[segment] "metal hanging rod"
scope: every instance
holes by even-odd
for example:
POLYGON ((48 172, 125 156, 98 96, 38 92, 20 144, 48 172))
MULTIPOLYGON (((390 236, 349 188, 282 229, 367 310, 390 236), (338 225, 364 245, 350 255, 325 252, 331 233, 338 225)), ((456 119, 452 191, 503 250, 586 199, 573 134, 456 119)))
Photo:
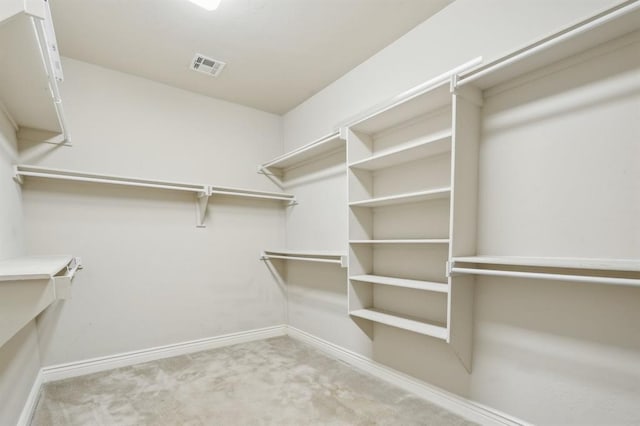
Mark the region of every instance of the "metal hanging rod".
POLYGON ((313 262, 337 264, 344 268, 347 268, 347 258, 346 254, 342 253, 314 252, 302 251, 285 250, 281 251, 268 251, 262 252, 260 259, 266 261, 273 259, 288 260, 313 262))

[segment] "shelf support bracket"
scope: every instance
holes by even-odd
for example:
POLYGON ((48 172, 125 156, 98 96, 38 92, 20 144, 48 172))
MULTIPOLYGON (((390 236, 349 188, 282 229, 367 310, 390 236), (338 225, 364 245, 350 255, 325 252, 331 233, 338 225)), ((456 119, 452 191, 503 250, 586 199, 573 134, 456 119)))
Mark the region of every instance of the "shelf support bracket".
POLYGON ((22 185, 24 182, 23 178, 18 169, 18 168, 17 164, 14 168, 13 180, 17 183, 22 185))
POLYGON ((208 204, 209 199, 211 195, 211 187, 207 186, 208 187, 204 187, 202 192, 197 193, 196 200, 196 214, 197 220, 196 227, 201 228, 205 228, 206 226, 204 223, 206 215, 208 204))

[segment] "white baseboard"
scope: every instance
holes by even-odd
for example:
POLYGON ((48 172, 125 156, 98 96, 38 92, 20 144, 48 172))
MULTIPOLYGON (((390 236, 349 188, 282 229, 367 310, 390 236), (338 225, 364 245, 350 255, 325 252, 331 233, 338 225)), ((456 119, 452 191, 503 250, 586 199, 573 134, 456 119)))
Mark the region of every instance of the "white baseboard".
POLYGON ((42 371, 39 371, 33 384, 22 411, 17 423, 17 426, 29 426, 38 401, 40 395, 40 391, 42 383, 42 371))
POLYGON ((290 337, 311 345, 328 354, 380 379, 399 387, 465 418, 483 425, 499 426, 521 426, 530 424, 494 409, 472 401, 426 383, 377 363, 370 359, 351 351, 291 326, 287 326, 287 333, 290 337))
POLYGON ((184 342, 141 350, 123 353, 64 364, 44 367, 41 371, 42 383, 80 376, 98 372, 171 357, 242 343, 286 335, 286 325, 280 325, 264 328, 184 342))
POLYGON ((506 414, 451 393, 386 367, 356 353, 287 325, 270 327, 174 344, 69 363, 45 367, 40 370, 33 385, 18 422, 18 426, 28 426, 38 401, 42 384, 53 381, 69 378, 160 359, 252 341, 287 335, 311 345, 328 354, 374 376, 386 381, 461 416, 484 425, 517 426, 530 424, 506 414))

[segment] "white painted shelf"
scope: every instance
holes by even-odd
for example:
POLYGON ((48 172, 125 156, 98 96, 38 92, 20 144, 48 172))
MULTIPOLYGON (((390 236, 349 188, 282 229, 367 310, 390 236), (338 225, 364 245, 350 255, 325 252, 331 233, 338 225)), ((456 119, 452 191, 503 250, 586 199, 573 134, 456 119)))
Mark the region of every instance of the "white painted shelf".
POLYGON ((81 268, 80 260, 72 256, 29 256, 0 261, 0 310, 2 317, 0 324, 0 346, 1 346, 50 305, 58 299, 68 299, 71 294, 71 283, 77 270, 81 268))
POLYGON ((396 244, 400 245, 413 244, 448 244, 450 239, 386 239, 382 240, 378 239, 376 240, 350 240, 350 244, 396 244))
POLYGON ((461 74, 458 80, 458 86, 472 84, 481 89, 487 89, 516 78, 530 72, 547 67, 566 58, 637 30, 640 28, 640 3, 636 1, 627 1, 591 18, 582 21, 568 28, 550 35, 532 44, 526 46, 504 57, 465 73, 461 74))
POLYGON ((351 163, 350 167, 356 169, 373 171, 391 167, 420 159, 451 152, 451 132, 447 132, 443 134, 419 140, 413 143, 401 146, 385 151, 376 154, 370 157, 351 163))
POLYGON ((313 160, 345 148, 345 141, 340 138, 339 132, 336 132, 310 143, 261 165, 259 169, 260 172, 273 174, 281 177, 286 170, 301 165, 313 160))
POLYGON ((420 280, 405 279, 385 276, 371 275, 358 275, 349 277, 351 280, 365 282, 375 284, 392 286, 413 289, 444 293, 448 293, 448 285, 444 283, 433 282, 420 280))
POLYGON ((360 309, 349 312, 351 316, 366 319, 375 322, 398 328, 429 336, 444 340, 448 339, 448 330, 444 325, 430 323, 413 317, 389 312, 377 309, 360 309))
POLYGON ((132 177, 109 175, 25 165, 16 165, 13 179, 22 184, 25 177, 41 178, 72 181, 138 187, 154 189, 193 192, 196 196, 197 227, 205 227, 204 223, 209 197, 216 195, 267 200, 284 201, 290 204, 296 204, 295 195, 285 193, 264 191, 242 188, 217 186, 205 184, 197 184, 132 177))
POLYGON ((317 251, 309 250, 302 250, 281 249, 277 250, 264 250, 261 255, 261 260, 269 260, 273 259, 286 260, 301 261, 338 264, 345 269, 347 266, 347 256, 346 252, 340 251, 325 251, 321 250, 317 251))
MULTIPOLYGON (((47 18, 47 2, 4 0, 0 18, 0 55, 2 59, 0 70, 0 109, 4 109, 16 130, 23 128, 39 129, 63 135, 61 142, 67 140, 63 111, 53 67, 58 67, 59 63, 54 64, 49 54, 45 35, 45 22, 47 18)), ((55 46, 55 39, 47 41, 55 46)))
POLYGON ((379 207, 400 204, 405 204, 431 200, 436 199, 441 199, 450 197, 451 191, 450 187, 408 193, 375 198, 352 202, 348 204, 353 207, 379 207))
POLYGON ((585 282, 617 285, 640 286, 640 259, 601 259, 579 258, 529 257, 505 256, 475 256, 473 257, 458 257, 453 259, 450 269, 450 274, 467 274, 539 279, 562 281, 585 282))
POLYGON ((457 257, 453 258, 454 264, 463 263, 468 263, 488 265, 502 265, 553 268, 618 271, 633 272, 640 272, 640 259, 612 259, 590 258, 537 257, 503 256, 474 256, 472 257, 457 257))

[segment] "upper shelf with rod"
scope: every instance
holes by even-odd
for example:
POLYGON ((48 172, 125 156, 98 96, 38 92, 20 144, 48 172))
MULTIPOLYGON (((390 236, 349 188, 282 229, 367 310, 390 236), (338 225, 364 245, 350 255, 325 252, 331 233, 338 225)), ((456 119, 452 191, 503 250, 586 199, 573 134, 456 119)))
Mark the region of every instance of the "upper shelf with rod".
POLYGON ((467 72, 461 73, 457 81, 457 87, 469 84, 485 90, 514 79, 536 70, 542 70, 549 73, 549 66, 579 53, 640 29, 640 0, 628 0, 616 6, 538 41, 497 60, 467 72))
POLYGON ((204 223, 209 197, 215 195, 279 201, 286 201, 289 205, 296 204, 295 196, 287 193, 261 191, 249 189, 232 187, 225 187, 203 184, 196 184, 168 181, 100 174, 82 172, 25 165, 16 165, 13 179, 22 184, 25 177, 42 178, 128 186, 192 192, 196 194, 197 222, 197 227, 205 227, 204 223))
POLYGON ((17 132, 26 129, 36 129, 55 134, 49 141, 55 143, 68 143, 68 135, 58 85, 63 79, 62 70, 48 4, 45 0, 3 0, 3 5, 0 9, 0 54, 3 59, 0 69, 0 108, 11 122, 17 132))
POLYGON ((282 177, 286 170, 303 164, 307 162, 343 149, 345 148, 345 142, 341 137, 339 132, 335 132, 328 135, 290 152, 284 154, 270 161, 259 166, 259 173, 268 174, 282 177))

